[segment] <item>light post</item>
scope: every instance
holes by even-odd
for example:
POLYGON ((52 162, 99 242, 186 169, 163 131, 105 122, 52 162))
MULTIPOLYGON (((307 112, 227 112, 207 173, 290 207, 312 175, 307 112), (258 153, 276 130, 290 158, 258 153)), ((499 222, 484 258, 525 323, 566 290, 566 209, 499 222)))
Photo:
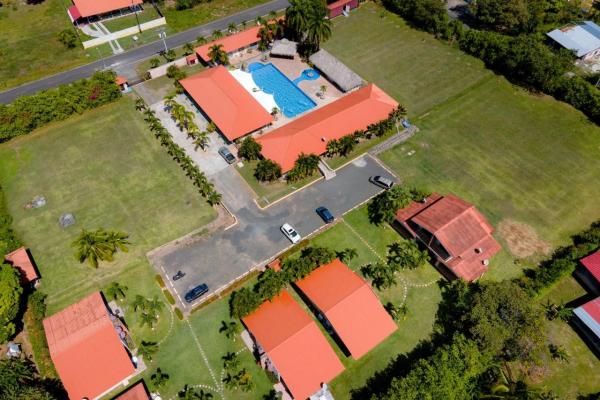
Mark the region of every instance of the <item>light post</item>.
POLYGON ((137 24, 139 33, 141 34, 141 29, 139 20, 136 7, 134 4, 134 0, 131 0, 133 10, 136 17, 137 24))
POLYGON ((165 49, 165 55, 168 51, 168 48, 166 42, 166 32, 162 31, 163 32, 159 32, 158 37, 163 40, 163 42, 165 49))

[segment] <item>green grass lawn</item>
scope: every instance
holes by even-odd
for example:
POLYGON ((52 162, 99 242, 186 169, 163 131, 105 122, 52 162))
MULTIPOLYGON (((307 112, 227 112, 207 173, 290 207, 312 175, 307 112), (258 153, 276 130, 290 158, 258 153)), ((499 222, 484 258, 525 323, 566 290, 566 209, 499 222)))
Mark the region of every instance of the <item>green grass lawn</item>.
POLYGON ((132 27, 137 26, 138 22, 141 24, 161 17, 157 10, 150 4, 146 4, 141 12, 137 13, 137 19, 136 14, 132 14, 116 18, 111 19, 103 22, 103 25, 111 32, 117 32, 117 31, 132 27))
POLYGON ((216 215, 148 130, 140 113, 135 110, 132 98, 125 98, 112 104, 46 127, 26 136, 0 146, 0 180, 5 191, 10 212, 14 219, 14 228, 31 249, 41 272, 44 292, 48 294, 49 312, 55 312, 126 272, 146 268, 145 252, 200 227, 212 220, 216 215), (93 229, 101 227, 122 230, 130 234, 132 245, 129 253, 118 254, 114 262, 103 264, 96 270, 75 260, 71 243, 82 228, 93 229), (47 206, 34 210, 26 210, 22 207, 36 195, 45 195, 47 206), (72 212, 77 220, 75 225, 64 230, 58 222, 61 213, 72 212))
POLYGON ((440 104, 464 91, 484 77, 492 74, 483 68, 480 61, 441 43, 428 34, 409 28, 401 18, 384 10, 373 3, 365 3, 357 10, 352 12, 350 18, 337 18, 333 20, 333 36, 323 46, 366 80, 375 83, 407 108, 410 117, 421 115, 434 106, 440 104))

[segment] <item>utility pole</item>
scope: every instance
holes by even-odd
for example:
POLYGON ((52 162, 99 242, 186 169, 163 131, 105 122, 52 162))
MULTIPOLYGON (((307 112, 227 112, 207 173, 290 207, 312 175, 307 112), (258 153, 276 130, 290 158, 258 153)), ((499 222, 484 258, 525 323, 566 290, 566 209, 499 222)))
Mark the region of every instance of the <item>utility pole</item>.
POLYGON ((159 32, 158 37, 163 40, 163 42, 165 50, 165 55, 168 51, 168 48, 166 42, 166 32, 162 31, 163 32, 159 32))
POLYGON ((134 0, 131 0, 132 4, 132 9, 133 7, 136 18, 138 29, 138 30, 141 35, 142 31, 140 25, 140 24, 136 7, 134 4, 134 0))

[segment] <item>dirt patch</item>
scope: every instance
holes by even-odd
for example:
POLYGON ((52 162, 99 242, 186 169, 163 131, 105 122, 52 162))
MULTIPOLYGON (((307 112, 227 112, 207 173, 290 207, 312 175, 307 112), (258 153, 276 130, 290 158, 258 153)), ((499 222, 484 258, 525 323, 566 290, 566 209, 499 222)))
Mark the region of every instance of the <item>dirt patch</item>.
POLYGON ((514 220, 504 219, 506 220, 501 221, 498 227, 498 231, 507 244, 511 253, 518 258, 527 258, 536 255, 542 255, 549 254, 551 250, 550 244, 540 239, 534 229, 528 225, 514 220))

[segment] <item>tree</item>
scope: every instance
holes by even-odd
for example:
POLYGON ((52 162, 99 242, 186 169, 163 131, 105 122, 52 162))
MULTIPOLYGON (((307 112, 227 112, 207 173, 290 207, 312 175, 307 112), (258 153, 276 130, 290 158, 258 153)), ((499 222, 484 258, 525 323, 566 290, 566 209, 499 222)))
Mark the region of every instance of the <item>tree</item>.
POLYGON ((176 56, 176 52, 172 49, 169 49, 164 55, 167 60, 167 61, 171 62, 171 61, 175 60, 176 56))
POLYGON ((152 330, 154 329, 154 325, 157 321, 158 320, 157 315, 151 312, 143 312, 140 316, 140 326, 148 325, 152 330))
POLYGON ((106 288, 105 293, 107 297, 114 300, 119 300, 120 298, 121 302, 126 296, 126 292, 128 289, 128 287, 121 284, 117 282, 113 282, 106 288))
POLYGON ((160 64, 161 63, 159 58, 155 57, 154 57, 149 60, 150 66, 151 68, 155 68, 159 66, 160 64))
POLYGON ((345 157, 353 151, 356 146, 357 142, 356 138, 352 135, 347 135, 342 137, 339 141, 339 148, 338 152, 340 156, 345 157))
POLYGON ((406 269, 415 269, 421 266, 425 263, 429 261, 430 257, 427 250, 421 250, 415 240, 406 240, 399 242, 392 243, 388 247, 387 264, 396 271, 406 269))
POLYGON ((300 154, 295 162, 294 167, 289 172, 287 176, 288 181, 293 182, 301 180, 314 174, 318 167, 320 160, 318 156, 314 154, 310 154, 300 153, 300 154))
POLYGON ((146 110, 147 108, 147 106, 145 102, 142 98, 138 97, 135 101, 135 106, 136 110, 141 112, 146 110))
POLYGON ((68 49, 76 48, 78 40, 76 33, 70 27, 58 32, 58 40, 68 49))
POLYGON ((340 144, 339 140, 335 139, 332 139, 327 142, 326 147, 327 156, 332 157, 336 155, 339 154, 340 150, 340 144))
POLYGON ((163 386, 168 382, 169 378, 170 378, 168 374, 161 372, 161 368, 157 368, 157 370, 151 375, 150 379, 152 384, 155 388, 159 388, 163 386))
POLYGON ((358 256, 358 251, 354 248, 345 248, 344 250, 336 252, 336 257, 340 259, 341 262, 347 263, 358 256))
POLYGON ((197 390, 191 387, 186 384, 183 389, 178 393, 178 397, 183 400, 206 400, 213 399, 212 393, 206 392, 202 389, 197 390))
POLYGON ((420 201, 429 195, 428 193, 419 189, 409 187, 402 185, 396 185, 390 189, 381 193, 372 199, 368 205, 368 211, 370 222, 377 225, 383 222, 391 223, 394 219, 397 211, 409 205, 411 201, 420 201))
POLYGON ((232 318, 241 318, 249 314, 256 309, 260 305, 261 299, 251 290, 247 288, 243 288, 236 291, 231 295, 229 302, 230 310, 230 314, 232 318))
POLYGON ((237 31, 237 27, 235 23, 231 22, 229 24, 227 29, 229 34, 235 33, 237 31))
POLYGON ((568 363, 570 359, 570 355, 569 354, 564 347, 560 345, 556 345, 551 343, 548 347, 551 355, 554 360, 557 360, 562 362, 566 362, 568 363))
POLYGON ((260 153, 262 149, 262 145, 255 140, 252 136, 247 136, 242 142, 238 151, 239 157, 243 158, 249 161, 255 160, 260 157, 260 153))
POLYGON ((209 133, 206 131, 199 131, 196 135, 193 142, 196 147, 197 150, 198 146, 204 150, 208 144, 209 142, 209 133))
POLYGON ((332 36, 331 21, 328 17, 328 10, 324 1, 312 1, 313 4, 308 13, 308 17, 306 25, 306 31, 305 42, 309 45, 310 51, 315 51, 319 49, 321 43, 329 39, 332 36))
POLYGON ((261 159, 257 164, 255 168, 254 175, 259 181, 266 182, 271 182, 276 180, 280 178, 282 174, 281 167, 279 164, 269 159, 261 159))
POLYGON ((92 267, 97 268, 100 261, 112 261, 115 253, 120 250, 121 251, 127 252, 129 243, 128 239, 128 234, 118 231, 107 231, 101 228, 93 231, 82 230, 79 236, 71 245, 76 248, 76 257, 81 264, 87 260, 92 267))
POLYGON ((138 355, 142 356, 144 358, 149 361, 152 361, 152 357, 158 350, 158 344, 155 342, 142 341, 140 345, 138 347, 138 355))
POLYGON ((483 25, 500 32, 514 33, 531 32, 537 24, 536 18, 532 15, 533 7, 533 3, 529 0, 514 0, 510 1, 496 0, 478 0, 470 4, 470 9, 477 20, 483 25))
POLYGON ((219 332, 224 334, 227 338, 232 340, 235 341, 236 337, 240 330, 239 324, 235 321, 231 321, 227 322, 225 321, 221 321, 221 328, 220 326, 219 332))
POLYGON ((227 65, 229 62, 228 56, 224 49, 223 45, 221 44, 214 44, 209 48, 209 52, 208 55, 211 61, 216 64, 227 65))
POLYGON ((183 47, 184 51, 184 54, 187 55, 192 54, 194 51, 194 44, 191 42, 187 42, 183 47))
POLYGON ((361 267, 361 273, 366 277, 372 280, 373 286, 379 290, 383 290, 391 287, 397 284, 394 270, 381 262, 376 263, 371 263, 361 267))
POLYGON ((21 284, 19 271, 7 264, 0 264, 0 343, 3 343, 10 339, 15 333, 15 326, 14 321, 18 314, 20 307, 20 302, 23 291, 21 284))
POLYGON ((152 299, 147 301, 147 308, 148 313, 155 314, 158 318, 158 316, 164 307, 164 305, 163 301, 159 299, 157 295, 155 295, 152 299))
POLYGON ((390 302, 387 302, 384 307, 385 309, 395 321, 399 320, 402 315, 406 320, 406 316, 408 312, 408 309, 405 303, 399 306, 397 306, 390 302))
POLYGON ((223 35, 222 31, 215 29, 217 30, 213 30, 212 34, 212 38, 213 40, 217 40, 223 37, 223 35))
POLYGON ((10 400, 53 400, 61 398, 68 398, 60 383, 51 380, 41 379, 34 364, 26 358, 5 358, 0 361, 0 398, 10 400))
POLYGON ((148 302, 146 298, 140 295, 136 295, 132 304, 132 309, 133 307, 134 311, 142 310, 142 311, 146 310, 147 306, 147 302, 148 302))
POLYGON ((253 383, 250 375, 245 368, 235 373, 227 373, 223 380, 224 386, 230 390, 242 389, 244 391, 250 391, 253 387, 253 383))
POLYGON ((228 352, 227 354, 222 357, 223 363, 223 367, 225 371, 234 371, 239 365, 240 361, 238 356, 237 353, 233 352, 228 352))
POLYGON ((302 39, 303 35, 307 27, 308 21, 308 15, 309 1, 305 0, 290 0, 289 5, 285 12, 285 19, 295 39, 302 39))

